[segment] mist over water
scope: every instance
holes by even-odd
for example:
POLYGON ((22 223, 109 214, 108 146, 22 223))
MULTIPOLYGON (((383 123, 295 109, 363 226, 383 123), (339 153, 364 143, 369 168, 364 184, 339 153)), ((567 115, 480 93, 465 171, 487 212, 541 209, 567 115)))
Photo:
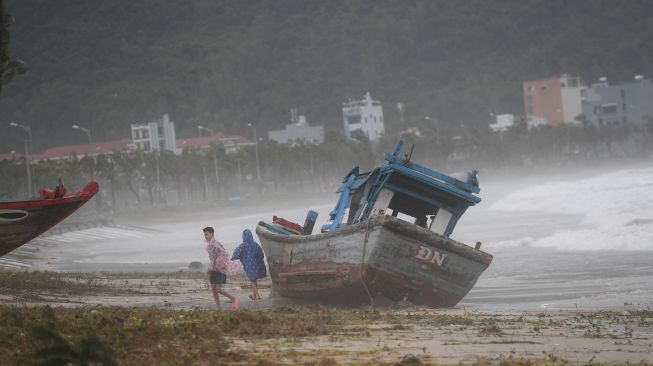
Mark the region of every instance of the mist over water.
POLYGON ((470 243, 476 240, 484 240, 482 249, 494 256, 493 262, 460 305, 495 310, 573 310, 577 309, 612 310, 649 309, 653 304, 653 167, 639 167, 583 176, 582 172, 569 177, 561 176, 489 185, 484 188, 489 200, 469 211, 457 229, 460 240, 470 243), (504 193, 493 197, 492 191, 504 193))
POLYGON ((653 250, 653 168, 644 168, 619 171, 579 180, 552 182, 519 190, 490 206, 489 211, 518 213, 520 216, 535 213, 566 216, 575 215, 582 217, 581 221, 572 227, 564 227, 558 230, 553 230, 552 234, 541 238, 525 237, 488 243, 493 247, 527 246, 541 248, 553 248, 563 250, 653 250))
MULTIPOLYGON (((630 307, 645 308, 653 305, 653 167, 634 167, 582 174, 547 176, 481 181, 482 204, 470 208, 460 221, 451 238, 470 245, 481 240, 483 250, 493 255, 495 259, 460 306, 495 309, 622 309, 630 307)), ((331 194, 314 204, 292 203, 295 207, 284 209, 264 206, 240 209, 231 215, 223 213, 219 216, 199 211, 192 221, 135 223, 152 231, 131 237, 76 240, 70 238, 55 247, 52 253, 43 253, 50 258, 36 264, 38 268, 71 271, 168 271, 186 268, 191 261, 207 262, 201 228, 213 225, 218 239, 231 251, 240 243, 242 230, 246 228, 253 230, 259 221, 271 221, 273 214, 302 224, 309 208, 319 213, 314 232, 318 232, 336 203, 337 195, 331 194)))
MULTIPOLYGON (((59 247, 64 258, 61 262, 51 261, 48 266, 70 270, 86 270, 90 268, 109 271, 126 268, 120 264, 143 264, 138 268, 130 268, 138 270, 149 270, 148 265, 153 270, 168 269, 166 270, 185 269, 191 261, 209 262, 205 247, 202 229, 208 226, 214 227, 216 237, 231 253, 241 241, 243 229, 255 230, 256 224, 260 221, 271 221, 274 214, 303 224, 303 220, 309 208, 298 208, 275 210, 268 208, 252 208, 252 212, 233 217, 225 216, 212 216, 198 212, 197 219, 191 222, 165 223, 148 224, 146 228, 156 230, 149 234, 136 237, 69 243, 59 247)), ((333 208, 332 204, 310 208, 328 213, 333 208)), ((326 218, 326 213, 322 215, 316 224, 316 231, 326 218)))

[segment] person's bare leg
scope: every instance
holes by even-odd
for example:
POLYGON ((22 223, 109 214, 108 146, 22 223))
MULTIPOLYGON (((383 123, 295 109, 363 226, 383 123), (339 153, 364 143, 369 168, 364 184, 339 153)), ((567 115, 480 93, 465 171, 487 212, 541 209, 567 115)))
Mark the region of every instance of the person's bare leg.
POLYGON ((227 297, 231 300, 231 309, 234 310, 238 309, 239 307, 239 300, 234 296, 227 292, 227 291, 220 289, 218 292, 223 295, 227 297))
POLYGON ((257 300, 261 299, 261 298, 258 291, 257 284, 257 280, 253 280, 252 282, 253 294, 255 300, 257 300))
POLYGON ((223 295, 230 299, 232 302, 236 299, 234 295, 229 294, 227 291, 220 289, 219 288, 218 293, 223 295))
POLYGON ((221 292, 221 286, 218 284, 212 284, 211 286, 214 299, 217 306, 218 308, 222 307, 220 305, 219 293, 221 292))
POLYGON ((235 298, 236 297, 230 294, 226 291, 222 289, 220 284, 214 284, 214 298, 218 299, 216 301, 219 307, 219 300, 217 296, 219 296, 216 294, 222 294, 222 295, 227 297, 228 298, 233 302, 235 298))

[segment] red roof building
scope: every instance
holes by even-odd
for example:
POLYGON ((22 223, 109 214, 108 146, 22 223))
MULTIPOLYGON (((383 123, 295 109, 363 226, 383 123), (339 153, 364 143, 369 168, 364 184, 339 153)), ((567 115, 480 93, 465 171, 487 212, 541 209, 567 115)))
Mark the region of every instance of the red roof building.
MULTIPOLYGON (((55 160, 75 156, 79 157, 88 156, 95 156, 101 154, 109 154, 115 151, 131 151, 136 148, 131 138, 124 138, 119 140, 78 145, 72 145, 55 147, 48 149, 43 152, 30 155, 30 161, 36 162, 43 160, 55 160)), ((205 150, 209 149, 212 145, 221 144, 224 146, 227 153, 233 153, 246 146, 254 146, 253 142, 239 136, 226 137, 220 132, 211 136, 195 137, 176 140, 177 152, 190 148, 205 150)), ((0 154, 0 160, 19 160, 23 158, 23 155, 14 152, 6 154, 0 154)))
POLYGON ((202 150, 208 149, 215 144, 221 144, 224 146, 226 153, 232 153, 236 152, 242 148, 248 146, 253 146, 256 144, 242 137, 238 136, 224 137, 223 133, 219 132, 211 136, 195 137, 193 138, 177 139, 176 142, 177 149, 182 150, 192 148, 202 150))
POLYGON ((211 136, 194 137, 178 139, 176 141, 176 145, 177 149, 198 148, 207 148, 214 144, 218 144, 224 137, 224 133, 219 132, 211 136))
POLYGON ((75 155, 80 156, 95 156, 101 154, 107 154, 117 150, 118 151, 132 150, 132 140, 129 138, 125 138, 120 140, 88 144, 63 146, 50 148, 41 153, 31 155, 29 159, 33 161, 46 160, 55 160, 75 155))

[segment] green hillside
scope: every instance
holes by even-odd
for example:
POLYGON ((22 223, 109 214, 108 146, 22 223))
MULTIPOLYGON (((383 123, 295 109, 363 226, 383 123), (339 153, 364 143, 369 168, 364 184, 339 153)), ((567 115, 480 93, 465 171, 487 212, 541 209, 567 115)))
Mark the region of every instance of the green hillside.
POLYGON ((452 130, 463 123, 470 125, 488 124, 488 113, 521 113, 521 81, 564 73, 579 75, 591 82, 604 75, 613 81, 631 80, 634 74, 653 74, 653 1, 542 1, 520 0, 490 1, 297 1, 137 0, 89 1, 5 0, 6 7, 17 19, 11 29, 11 54, 29 64, 28 72, 4 86, 0 98, 0 153, 22 149, 22 131, 6 127, 10 121, 32 126, 35 151, 55 145, 84 142, 84 136, 69 127, 74 124, 90 127, 96 141, 128 136, 130 123, 147 122, 169 112, 176 123, 178 136, 197 135, 197 124, 233 133, 248 134, 246 123, 256 121, 262 130, 280 127, 289 120, 289 109, 294 106, 312 122, 336 131, 341 125, 341 103, 370 91, 374 99, 383 101, 388 130, 424 124, 426 115, 439 119, 442 130, 452 130), (400 126, 395 103, 406 103, 405 126, 400 126))

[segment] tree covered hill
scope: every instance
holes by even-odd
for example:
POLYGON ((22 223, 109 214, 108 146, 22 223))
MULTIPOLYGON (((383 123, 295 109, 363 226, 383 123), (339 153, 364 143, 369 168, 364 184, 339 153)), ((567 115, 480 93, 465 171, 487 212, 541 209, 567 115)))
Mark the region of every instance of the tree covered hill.
POLYGON ((636 0, 622 2, 599 0, 560 1, 508 0, 495 1, 367 0, 294 1, 216 0, 137 0, 90 1, 6 0, 7 9, 17 18, 11 29, 11 53, 29 64, 29 71, 4 87, 0 102, 0 153, 22 148, 22 131, 7 127, 10 121, 33 127, 34 149, 85 141, 70 125, 77 124, 91 128, 96 141, 128 136, 130 123, 147 122, 169 112, 176 123, 178 136, 197 135, 197 124, 232 133, 248 135, 247 122, 257 123, 261 131, 282 127, 289 119, 289 108, 296 107, 313 123, 338 131, 341 125, 341 103, 349 98, 359 98, 367 91, 384 104, 386 128, 392 131, 429 122, 423 116, 437 118, 442 130, 452 130, 462 125, 487 125, 490 113, 522 113, 521 81, 564 73, 579 75, 590 81, 606 75, 611 81, 631 80, 634 74, 653 75, 653 2, 636 0), (396 102, 406 103, 406 113, 403 127, 398 118, 396 102))

